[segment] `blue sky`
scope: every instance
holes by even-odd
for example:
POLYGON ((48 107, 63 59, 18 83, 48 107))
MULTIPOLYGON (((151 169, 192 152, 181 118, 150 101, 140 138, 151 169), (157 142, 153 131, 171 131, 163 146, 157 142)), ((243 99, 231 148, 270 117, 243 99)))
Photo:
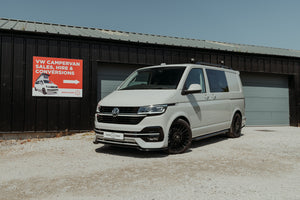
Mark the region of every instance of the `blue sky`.
POLYGON ((152 34, 216 41, 234 43, 256 45, 300 50, 300 0, 187 0, 90 0, 0 0, 0 17, 6 18, 35 21, 89 27, 152 34))

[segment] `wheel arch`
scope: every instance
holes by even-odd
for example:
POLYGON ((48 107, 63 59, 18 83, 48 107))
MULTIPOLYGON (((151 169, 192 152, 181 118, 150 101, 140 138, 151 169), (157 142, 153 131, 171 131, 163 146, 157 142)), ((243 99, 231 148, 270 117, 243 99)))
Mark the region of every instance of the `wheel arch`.
POLYGON ((242 113, 240 109, 235 109, 233 113, 232 114, 231 119, 230 119, 232 123, 233 118, 237 112, 241 117, 243 117, 242 113))
MULTIPOLYGON (((165 126, 167 133, 168 133, 168 132, 170 129, 172 125, 176 120, 181 119, 185 121, 190 125, 188 126, 191 126, 189 117, 185 114, 187 113, 181 112, 177 112, 179 113, 174 113, 174 114, 170 116, 166 127, 165 126)), ((167 135, 169 134, 167 134, 165 134, 167 135)))
POLYGON ((182 116, 177 116, 179 117, 175 118, 171 124, 172 125, 176 120, 181 119, 187 122, 189 125, 190 127, 190 123, 188 119, 186 118, 188 117, 182 116))
POLYGON ((226 133, 227 137, 231 138, 235 138, 240 137, 241 133, 242 125, 242 118, 243 116, 241 111, 237 109, 237 110, 234 111, 231 119, 230 128, 228 132, 226 133), (234 121, 237 114, 240 115, 240 123, 239 127, 241 128, 237 129, 235 128, 236 126, 236 121, 234 121))
POLYGON ((237 110, 235 111, 233 117, 236 113, 240 114, 241 118, 242 116, 242 114, 240 110, 237 110))

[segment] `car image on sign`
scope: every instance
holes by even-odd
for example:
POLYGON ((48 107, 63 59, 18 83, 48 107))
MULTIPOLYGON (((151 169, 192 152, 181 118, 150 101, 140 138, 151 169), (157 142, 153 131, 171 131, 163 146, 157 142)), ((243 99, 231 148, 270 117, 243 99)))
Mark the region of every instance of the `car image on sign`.
POLYGON ((35 91, 38 91, 44 94, 45 95, 49 93, 57 93, 59 89, 58 90, 58 86, 52 82, 49 78, 50 75, 43 73, 37 78, 37 79, 34 86, 35 91))

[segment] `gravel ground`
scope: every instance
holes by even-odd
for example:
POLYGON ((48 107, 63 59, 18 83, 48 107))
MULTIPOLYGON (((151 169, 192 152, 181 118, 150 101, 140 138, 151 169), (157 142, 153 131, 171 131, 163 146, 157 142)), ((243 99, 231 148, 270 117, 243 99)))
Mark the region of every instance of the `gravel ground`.
POLYGON ((81 199, 128 199, 147 200, 200 199, 273 199, 271 200, 282 199, 300 200, 300 128, 292 127, 247 127, 242 130, 243 135, 236 139, 228 139, 223 136, 218 136, 197 142, 193 142, 192 147, 188 152, 178 155, 168 155, 163 152, 143 152, 132 149, 118 148, 100 144, 96 145, 92 144, 94 133, 85 133, 56 138, 23 140, 17 141, 13 140, 1 141, 0 146, 0 200, 29 199, 64 199, 68 200, 81 199))

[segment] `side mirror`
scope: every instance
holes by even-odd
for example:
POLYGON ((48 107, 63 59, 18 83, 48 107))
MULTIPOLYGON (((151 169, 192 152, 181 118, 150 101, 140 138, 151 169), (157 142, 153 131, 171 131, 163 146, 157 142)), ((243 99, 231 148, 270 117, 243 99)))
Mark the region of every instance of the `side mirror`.
POLYGON ((201 93, 202 89, 202 86, 199 84, 191 84, 187 90, 183 90, 182 93, 182 95, 190 94, 195 93, 201 93))

